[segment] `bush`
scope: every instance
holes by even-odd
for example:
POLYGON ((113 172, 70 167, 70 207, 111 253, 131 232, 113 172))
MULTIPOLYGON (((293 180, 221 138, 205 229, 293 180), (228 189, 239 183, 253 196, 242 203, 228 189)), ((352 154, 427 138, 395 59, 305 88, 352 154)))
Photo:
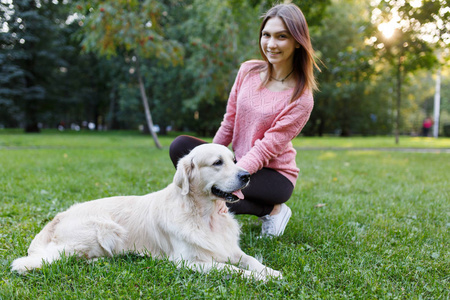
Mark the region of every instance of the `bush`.
POLYGON ((450 137, 450 123, 447 123, 443 125, 443 135, 446 137, 450 137))

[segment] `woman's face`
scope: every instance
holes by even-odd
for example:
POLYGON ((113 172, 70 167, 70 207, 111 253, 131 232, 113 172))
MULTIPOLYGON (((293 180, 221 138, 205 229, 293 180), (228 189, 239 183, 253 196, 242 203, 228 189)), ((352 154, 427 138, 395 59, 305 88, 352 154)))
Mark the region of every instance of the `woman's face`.
POLYGON ((290 33, 281 18, 275 17, 267 20, 262 32, 260 44, 264 54, 267 58, 269 62, 275 66, 283 67, 284 66, 291 66, 293 63, 294 53, 296 48, 299 45, 290 33))

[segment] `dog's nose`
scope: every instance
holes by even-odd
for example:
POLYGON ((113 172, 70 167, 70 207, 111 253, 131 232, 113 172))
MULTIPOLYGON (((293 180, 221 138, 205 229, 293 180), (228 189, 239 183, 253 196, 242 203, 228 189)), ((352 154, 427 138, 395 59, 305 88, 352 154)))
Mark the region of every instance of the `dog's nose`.
POLYGON ((243 182, 245 183, 249 182, 250 178, 250 173, 246 172, 242 172, 238 174, 239 179, 243 182))

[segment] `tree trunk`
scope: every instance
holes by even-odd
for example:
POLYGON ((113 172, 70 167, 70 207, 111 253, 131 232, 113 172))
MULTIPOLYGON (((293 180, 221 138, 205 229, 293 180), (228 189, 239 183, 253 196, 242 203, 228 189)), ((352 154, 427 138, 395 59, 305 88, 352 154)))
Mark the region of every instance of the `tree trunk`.
POLYGON ((147 96, 145 91, 145 87, 143 81, 140 70, 140 63, 139 58, 136 54, 136 68, 139 85, 141 96, 142 101, 143 103, 145 114, 146 119, 149 130, 154 140, 155 144, 155 145, 158 149, 162 149, 162 147, 158 139, 156 132, 154 132, 153 127, 153 123, 151 114, 148 102, 147 96))
POLYGON ((108 114, 106 118, 106 126, 107 130, 119 129, 116 118, 116 105, 117 105, 116 101, 118 92, 117 88, 113 87, 110 96, 109 110, 108 114))

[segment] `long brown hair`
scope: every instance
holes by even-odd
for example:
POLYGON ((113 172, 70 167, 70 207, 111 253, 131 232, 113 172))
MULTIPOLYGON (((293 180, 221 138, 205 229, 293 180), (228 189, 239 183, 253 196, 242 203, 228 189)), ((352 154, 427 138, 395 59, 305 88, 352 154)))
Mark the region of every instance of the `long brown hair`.
POLYGON ((318 89, 314 74, 314 67, 321 71, 316 62, 316 56, 310 40, 309 29, 305 18, 301 10, 294 4, 278 4, 270 9, 267 13, 263 15, 263 20, 260 27, 259 44, 259 48, 264 61, 252 68, 249 72, 256 71, 265 71, 265 78, 263 78, 261 87, 267 85, 272 75, 273 67, 269 62, 261 46, 262 32, 267 22, 270 18, 279 17, 284 23, 290 33, 301 47, 295 49, 293 65, 294 69, 294 75, 297 81, 296 87, 295 87, 291 98, 291 102, 298 98, 307 90, 313 91, 318 89))

